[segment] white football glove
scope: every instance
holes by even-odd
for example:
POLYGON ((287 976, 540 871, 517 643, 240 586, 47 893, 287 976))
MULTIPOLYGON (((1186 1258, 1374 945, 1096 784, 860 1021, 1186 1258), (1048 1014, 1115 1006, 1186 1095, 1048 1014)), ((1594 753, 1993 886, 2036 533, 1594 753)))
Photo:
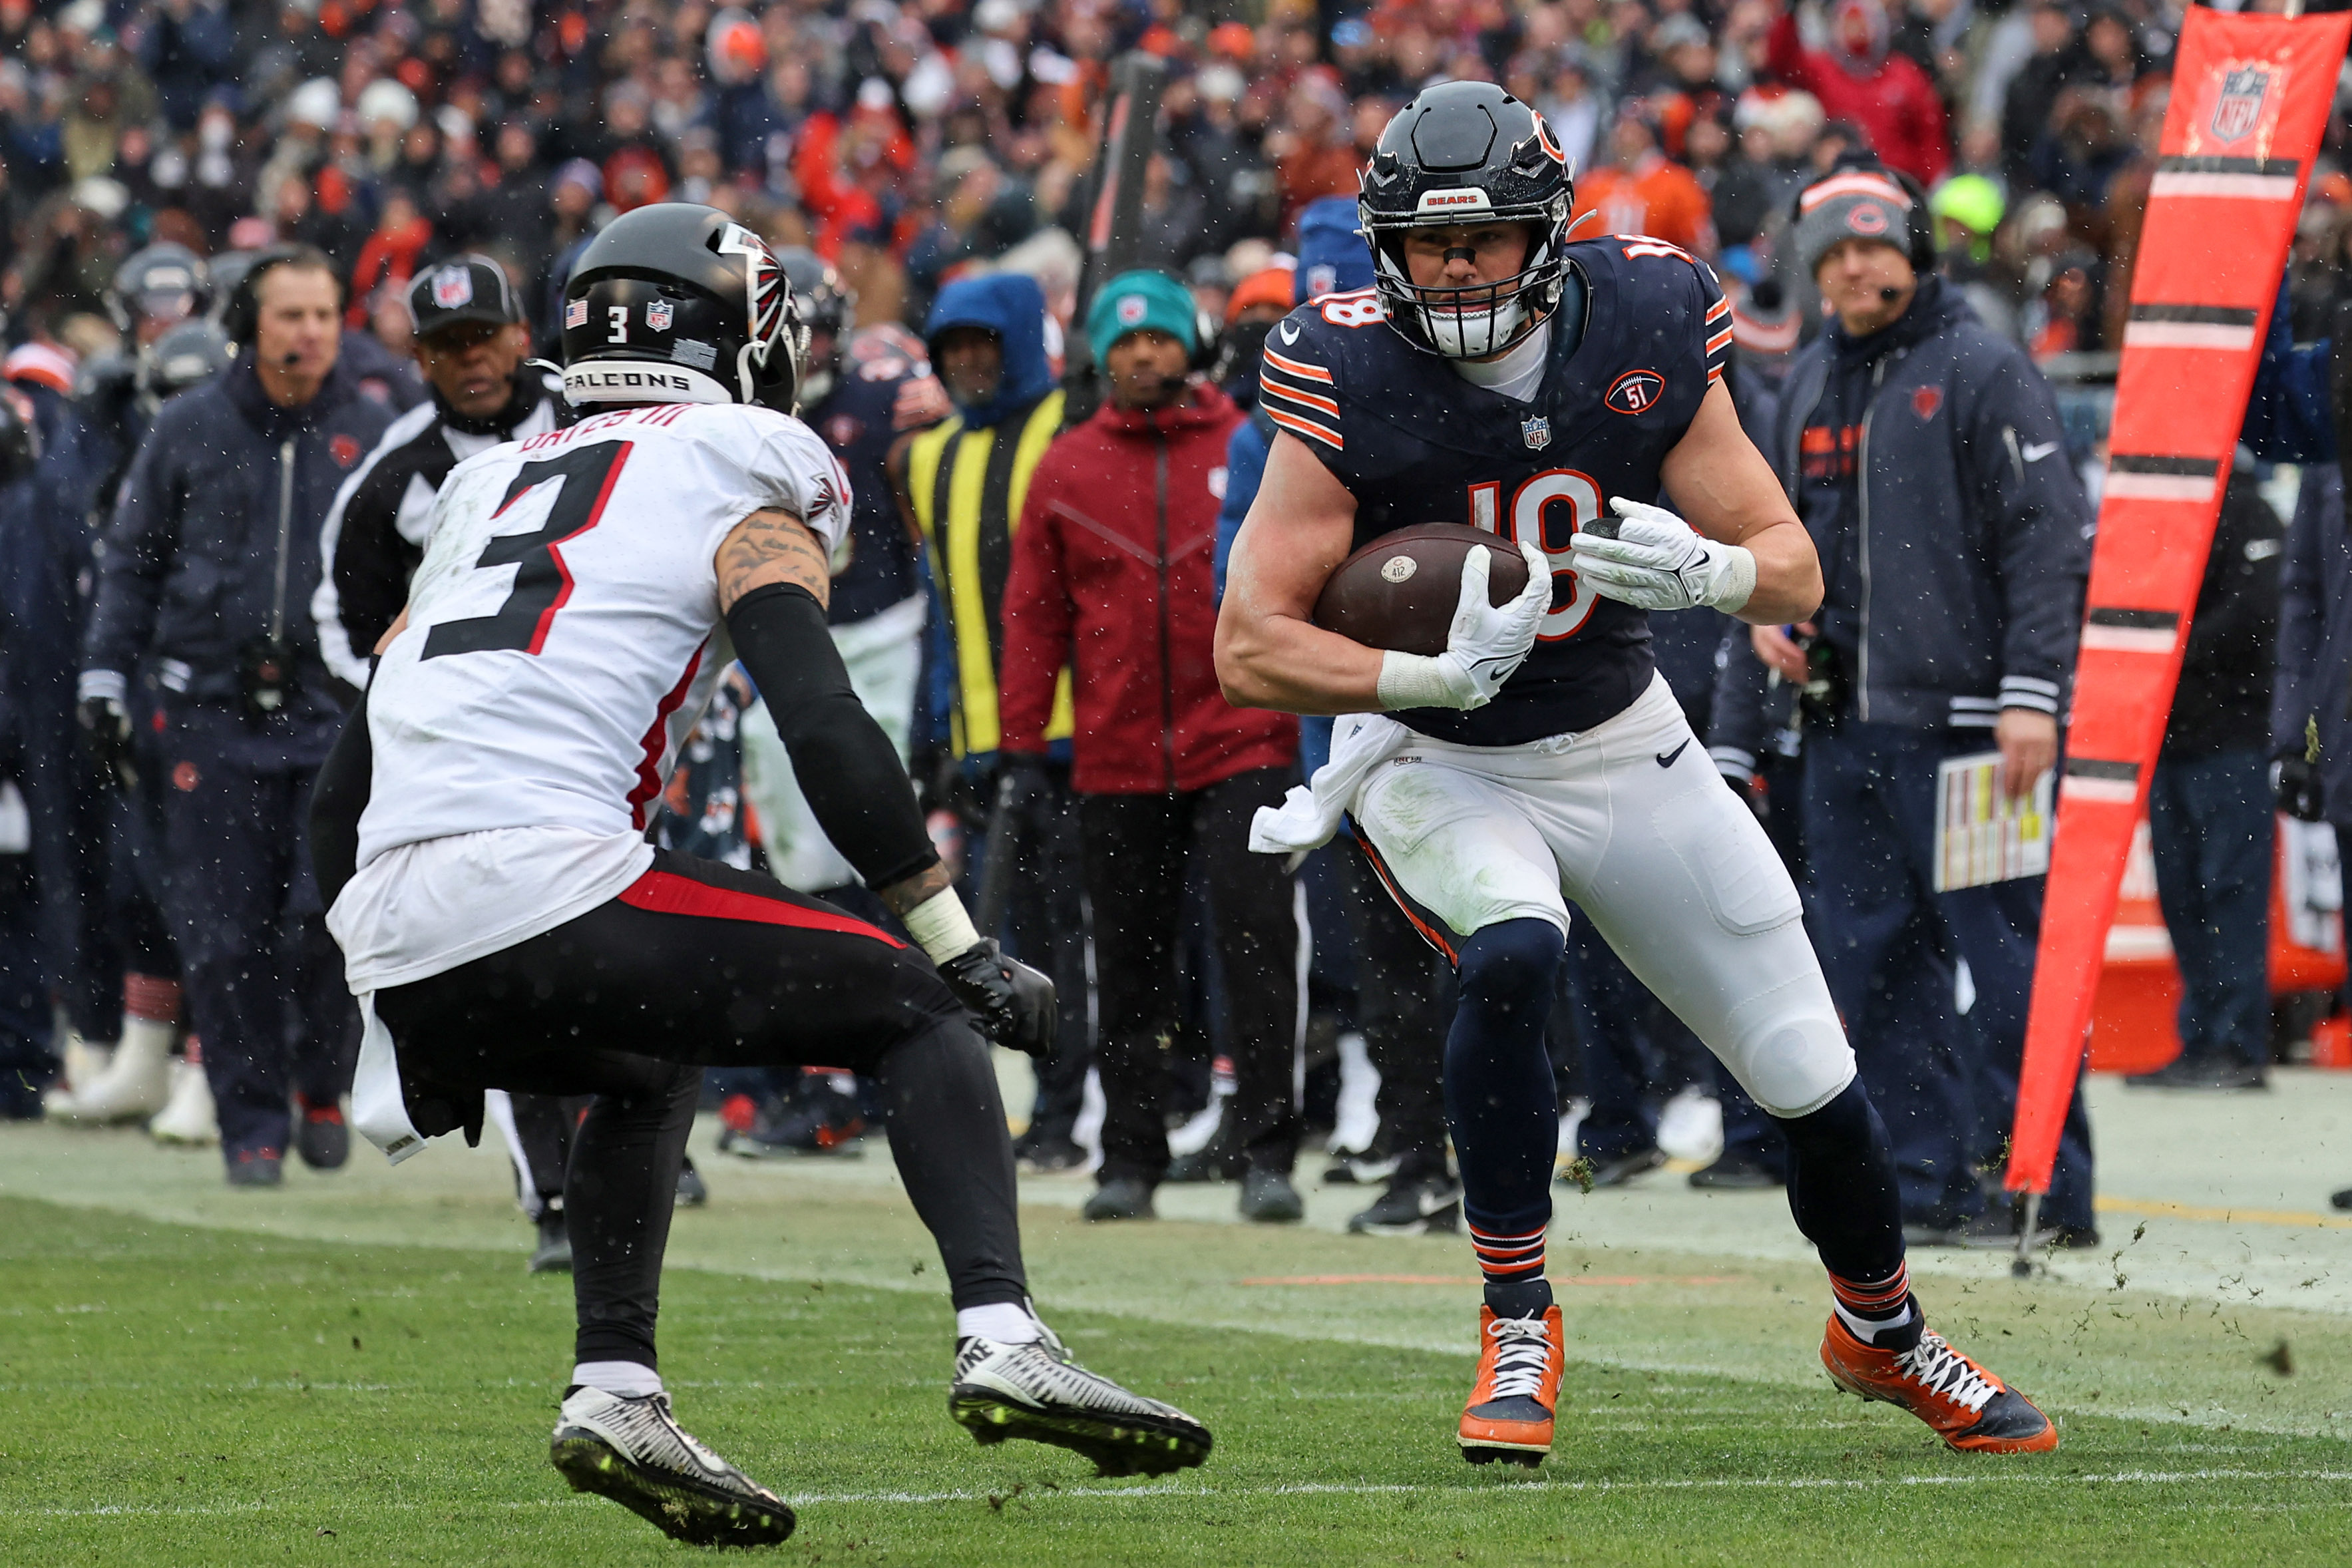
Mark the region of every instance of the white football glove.
POLYGON ((1580 530, 1570 539, 1573 571, 1599 594, 1647 610, 1678 610, 1703 605, 1735 613, 1746 605, 1756 586, 1756 563, 1748 549, 1707 540, 1674 513, 1653 505, 1616 498, 1610 504, 1620 519, 1612 538, 1580 530))
POLYGON ((1517 547, 1528 568, 1528 582, 1517 595, 1499 608, 1489 605, 1491 554, 1485 547, 1472 550, 1465 559, 1456 611, 1451 624, 1446 652, 1433 657, 1385 651, 1377 692, 1383 711, 1438 706, 1468 711, 1486 705, 1531 651, 1542 619, 1551 606, 1552 579, 1549 565, 1532 545, 1523 542, 1517 547))

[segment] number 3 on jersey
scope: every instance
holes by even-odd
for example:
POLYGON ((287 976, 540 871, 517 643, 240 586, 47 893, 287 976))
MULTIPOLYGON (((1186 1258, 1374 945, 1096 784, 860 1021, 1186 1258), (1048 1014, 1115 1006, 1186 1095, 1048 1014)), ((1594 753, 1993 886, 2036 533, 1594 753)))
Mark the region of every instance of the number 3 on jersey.
POLYGON ((515 567, 509 595, 493 615, 442 623, 430 628, 421 658, 488 650, 519 650, 535 656, 541 652, 555 616, 570 595, 573 581, 560 554, 560 545, 596 526, 632 447, 628 441, 609 441, 569 449, 552 458, 526 463, 512 480, 494 517, 501 514, 520 497, 544 484, 558 484, 542 526, 532 531, 493 537, 474 563, 477 570, 515 567))
POLYGON ((1551 642, 1573 637, 1591 616, 1600 596, 1582 584, 1570 568, 1570 538, 1586 520, 1600 516, 1601 498, 1598 487, 1591 477, 1572 469, 1551 469, 1535 475, 1521 483, 1511 497, 1507 514, 1500 504, 1501 484, 1491 480, 1468 487, 1472 526, 1501 535, 1515 543, 1529 542, 1544 556, 1553 574, 1553 602, 1540 625, 1538 637, 1551 642))

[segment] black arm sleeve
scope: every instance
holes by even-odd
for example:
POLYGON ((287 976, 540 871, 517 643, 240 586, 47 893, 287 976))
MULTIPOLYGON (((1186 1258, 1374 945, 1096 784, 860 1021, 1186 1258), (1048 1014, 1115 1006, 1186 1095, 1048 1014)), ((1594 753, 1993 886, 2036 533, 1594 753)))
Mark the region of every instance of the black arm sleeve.
POLYGON ((309 843, 312 866, 324 902, 330 909, 355 873, 359 825, 372 791, 373 756, 366 693, 362 690, 320 773, 313 788, 309 824, 309 843))
POLYGON ((824 611, 814 595, 796 584, 771 584, 751 590, 729 611, 726 621, 737 652, 759 689, 793 763, 799 786, 824 832, 873 889, 887 887, 929 869, 939 860, 924 826, 911 781, 888 738, 857 699, 827 627, 824 611))

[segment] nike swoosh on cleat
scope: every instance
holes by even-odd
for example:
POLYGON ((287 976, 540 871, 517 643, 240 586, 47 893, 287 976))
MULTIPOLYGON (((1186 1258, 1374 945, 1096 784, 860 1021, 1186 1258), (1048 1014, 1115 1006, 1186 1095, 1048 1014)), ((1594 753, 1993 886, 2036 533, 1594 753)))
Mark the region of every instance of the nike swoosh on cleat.
POLYGON ((1678 745, 1670 752, 1655 754, 1654 761, 1663 768, 1670 768, 1690 743, 1690 740, 1686 738, 1685 742, 1678 745))

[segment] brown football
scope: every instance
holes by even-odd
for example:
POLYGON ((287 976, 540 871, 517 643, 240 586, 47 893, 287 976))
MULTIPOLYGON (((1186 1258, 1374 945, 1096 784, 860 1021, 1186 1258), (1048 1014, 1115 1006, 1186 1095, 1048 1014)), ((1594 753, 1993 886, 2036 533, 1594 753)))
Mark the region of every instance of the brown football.
POLYGON ((1490 550, 1489 602, 1499 607, 1522 592, 1528 580, 1528 567, 1517 551, 1490 532, 1460 524, 1425 522, 1384 534, 1348 557, 1331 574, 1318 596, 1312 616, 1315 625, 1375 648, 1423 655, 1444 653, 1460 591, 1463 564, 1471 548, 1490 550))

